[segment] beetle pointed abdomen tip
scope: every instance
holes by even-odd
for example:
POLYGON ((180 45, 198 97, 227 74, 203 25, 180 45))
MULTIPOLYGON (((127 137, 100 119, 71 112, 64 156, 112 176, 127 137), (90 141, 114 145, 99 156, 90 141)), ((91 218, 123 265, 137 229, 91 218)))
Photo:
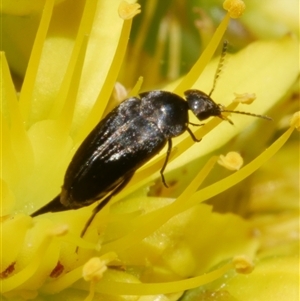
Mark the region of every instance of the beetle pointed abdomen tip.
POLYGON ((30 215, 32 217, 33 217, 50 212, 55 212, 68 210, 71 209, 63 205, 60 201, 60 194, 57 196, 51 201, 44 206, 39 209, 30 215))

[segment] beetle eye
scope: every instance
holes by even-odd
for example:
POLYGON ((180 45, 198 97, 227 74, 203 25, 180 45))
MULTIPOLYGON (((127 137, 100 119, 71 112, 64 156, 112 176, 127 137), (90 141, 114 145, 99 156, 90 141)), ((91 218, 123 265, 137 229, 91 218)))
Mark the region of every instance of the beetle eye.
POLYGON ((208 118, 212 116, 220 116, 221 114, 221 110, 219 106, 212 100, 210 96, 203 92, 195 89, 191 90, 188 90, 184 92, 188 105, 189 108, 195 115, 200 121, 208 118))

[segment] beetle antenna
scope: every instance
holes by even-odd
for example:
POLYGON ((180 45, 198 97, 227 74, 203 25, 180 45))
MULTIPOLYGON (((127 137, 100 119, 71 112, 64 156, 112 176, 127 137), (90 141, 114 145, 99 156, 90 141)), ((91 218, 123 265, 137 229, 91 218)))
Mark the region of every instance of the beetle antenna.
POLYGON ((217 81, 220 76, 222 68, 224 64, 224 60, 227 52, 228 45, 228 41, 226 40, 224 40, 223 45, 221 56, 219 61, 217 69, 215 74, 212 88, 209 94, 207 95, 211 96, 214 90, 215 90, 216 84, 217 81))
POLYGON ((260 118, 268 120, 272 120, 270 121, 274 120, 270 117, 265 115, 254 114, 254 113, 240 111, 226 110, 221 109, 222 112, 225 112, 234 113, 246 115, 260 118))

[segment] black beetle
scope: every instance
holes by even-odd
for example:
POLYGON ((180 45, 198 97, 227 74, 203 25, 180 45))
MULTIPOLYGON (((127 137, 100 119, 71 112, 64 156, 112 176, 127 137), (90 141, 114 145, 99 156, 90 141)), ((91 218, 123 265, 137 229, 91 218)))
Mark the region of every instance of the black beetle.
POLYGON ((81 234, 82 237, 95 216, 109 201, 111 197, 123 189, 130 180, 137 169, 143 165, 162 150, 168 142, 168 147, 165 161, 160 172, 164 185, 167 186, 163 175, 172 147, 172 138, 176 137, 187 131, 195 142, 200 142, 188 127, 189 123, 188 113, 190 109, 200 121, 215 116, 226 120, 233 124, 231 120, 222 114, 222 112, 230 112, 244 114, 269 119, 270 117, 243 112, 226 110, 212 100, 211 95, 215 88, 222 66, 227 47, 226 40, 223 45, 223 49, 217 70, 214 79, 213 86, 209 94, 195 89, 184 91, 185 99, 171 92, 159 90, 141 93, 138 97, 132 97, 125 100, 105 117, 98 124, 86 138, 78 149, 67 168, 61 193, 47 204, 32 214, 32 217, 49 212, 55 212, 80 208, 91 204, 100 199, 99 204, 95 207, 81 234))
MULTIPOLYGON (((133 176, 134 172, 162 150, 168 142, 168 148, 165 161, 161 171, 163 183, 166 185, 163 174, 172 148, 172 138, 176 137, 187 131, 195 142, 200 142, 189 128, 188 110, 192 111, 200 121, 215 116, 231 121, 221 113, 228 112, 214 102, 210 96, 198 90, 188 90, 184 92, 186 100, 176 94, 170 92, 157 90, 141 93, 140 98, 132 97, 125 100, 104 118, 98 124, 86 138, 76 152, 67 169, 61 192, 57 197, 31 215, 33 217, 44 213, 61 211, 80 208, 91 204, 100 199, 100 201, 82 232, 82 236, 98 211, 106 205, 112 196, 121 190, 133 176)), ((269 117, 234 111, 232 112, 252 115, 268 119, 269 117)))

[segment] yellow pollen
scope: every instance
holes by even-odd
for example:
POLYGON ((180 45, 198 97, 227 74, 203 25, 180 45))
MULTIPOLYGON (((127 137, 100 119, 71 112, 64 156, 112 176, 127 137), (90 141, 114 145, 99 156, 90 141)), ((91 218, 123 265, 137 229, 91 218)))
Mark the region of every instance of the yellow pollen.
POLYGON ((140 4, 136 3, 134 3, 130 4, 125 1, 122 1, 119 6, 118 12, 120 17, 125 20, 130 19, 131 19, 136 15, 140 13, 141 11, 140 6, 141 8, 140 4))
POLYGON ((223 3, 223 8, 229 12, 231 18, 239 18, 243 13, 245 9, 245 3, 241 0, 225 0, 223 3))
POLYGON ((92 257, 83 267, 83 271, 82 275, 85 281, 92 281, 96 282, 100 280, 103 276, 103 274, 107 269, 106 262, 97 257, 92 257))
POLYGON ((255 266, 254 265, 253 261, 246 255, 238 255, 240 256, 235 256, 232 261, 235 269, 237 273, 244 274, 248 274, 252 272, 255 266))
POLYGON ((238 93, 234 93, 235 95, 235 99, 232 101, 246 104, 251 104, 256 98, 256 94, 254 93, 244 93, 240 94, 238 93))
POLYGON ((243 164, 243 159, 239 153, 235 152, 229 152, 225 155, 227 156, 221 155, 220 156, 218 162, 218 164, 230 170, 239 170, 243 164))

